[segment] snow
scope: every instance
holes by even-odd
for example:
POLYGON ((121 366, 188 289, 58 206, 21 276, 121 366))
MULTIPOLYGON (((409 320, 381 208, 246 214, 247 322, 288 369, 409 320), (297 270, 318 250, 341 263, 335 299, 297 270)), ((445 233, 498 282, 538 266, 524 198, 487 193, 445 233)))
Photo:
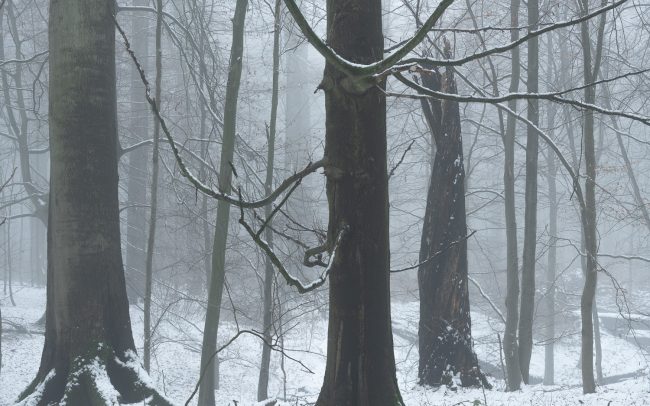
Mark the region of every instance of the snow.
MULTIPOLYGON (((555 348, 556 386, 529 385, 516 392, 504 392, 497 335, 503 333, 503 325, 498 318, 478 312, 472 312, 472 324, 476 351, 481 361, 496 367, 490 379, 494 386, 493 390, 454 388, 424 388, 417 385, 417 347, 418 303, 394 301, 392 305, 398 383, 405 403, 410 406, 493 405, 580 405, 625 406, 650 405, 650 380, 647 354, 626 338, 603 332, 602 343, 604 356, 603 369, 605 377, 615 382, 600 386, 596 394, 582 395, 579 361, 579 334, 567 334, 557 341, 555 348)), ((200 332, 196 329, 172 323, 159 325, 160 336, 153 355, 151 381, 147 382, 137 354, 127 354, 126 365, 138 371, 147 385, 154 385, 175 404, 183 405, 192 392, 198 376, 200 332)), ((321 385, 325 364, 327 322, 317 311, 294 320, 286 329, 285 347, 288 355, 300 361, 304 366, 285 357, 287 402, 278 405, 305 405, 316 400, 321 385)), ((264 405, 255 401, 261 346, 259 339, 250 335, 243 335, 222 354, 220 388, 217 392, 217 405, 264 405)), ((36 374, 42 349, 43 336, 38 334, 18 334, 6 331, 3 337, 3 368, 0 377, 0 406, 11 405, 36 374)), ((41 316, 44 308, 45 293, 43 289, 19 288, 15 295, 17 306, 13 307, 3 300, 3 317, 37 330, 32 324, 41 316)), ((273 351, 269 395, 274 398, 283 399, 282 372, 280 368, 280 353, 273 351)), ((115 399, 116 394, 103 367, 97 360, 92 360, 87 368, 97 379, 101 391, 107 399, 115 399)), ((543 346, 535 345, 531 362, 531 376, 538 379, 543 375, 544 355, 543 346)), ((142 312, 133 306, 131 313, 136 344, 141 346, 142 312)), ((219 342, 223 343, 236 333, 236 326, 226 321, 219 330, 219 342)), ((186 315, 194 324, 201 325, 200 311, 193 311, 186 315)))
MULTIPOLYGON (((66 391, 67 392, 70 387, 77 384, 79 377, 83 374, 89 374, 92 378, 98 393, 106 404, 119 405, 119 401, 118 400, 119 394, 110 381, 104 364, 97 357, 89 362, 86 360, 79 360, 79 362, 86 363, 83 367, 74 373, 71 379, 69 379, 66 391)), ((67 400, 65 396, 61 403, 62 406, 67 405, 67 400)), ((72 404, 69 406, 76 406, 72 404)))

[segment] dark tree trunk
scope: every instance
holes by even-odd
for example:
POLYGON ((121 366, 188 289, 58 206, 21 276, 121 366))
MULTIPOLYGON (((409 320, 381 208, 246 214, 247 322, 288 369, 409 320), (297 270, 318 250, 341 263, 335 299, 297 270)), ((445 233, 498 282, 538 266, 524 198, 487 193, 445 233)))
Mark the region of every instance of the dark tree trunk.
MULTIPOLYGON (((375 86, 359 89, 357 82, 328 63, 322 85, 326 95, 326 137, 325 154, 328 164, 326 169, 329 212, 328 236, 331 242, 345 226, 348 230, 337 251, 330 273, 330 303, 326 371, 317 406, 390 406, 403 404, 396 380, 390 308, 390 257, 388 215, 387 143, 386 136, 386 100, 383 91, 375 86)), ((383 58, 382 9, 380 0, 327 0, 327 42, 341 57, 360 63, 369 63, 383 58)))
MULTIPOLYGON (((452 375, 460 374, 462 386, 490 386, 479 369, 477 357, 473 351, 468 284, 467 237, 462 136, 458 103, 430 99, 422 101, 422 107, 435 142, 436 150, 429 187, 420 250, 418 276, 420 300, 419 347, 419 364, 418 375, 421 384, 430 385, 452 384, 452 375)), ((435 69, 430 73, 422 73, 422 81, 424 86, 433 90, 456 94, 456 87, 453 71, 449 69, 442 75, 435 69)))
POLYGON ((141 401, 150 396, 154 396, 153 404, 169 404, 139 378, 140 367, 132 338, 120 244, 118 193, 114 26, 113 21, 114 3, 98 0, 51 1, 49 31, 50 67, 49 111, 51 166, 48 243, 47 301, 45 342, 40 367, 35 379, 20 397, 29 404, 57 404, 63 400, 72 405, 103 405, 141 401), (120 395, 107 395, 99 382, 108 380, 120 395))

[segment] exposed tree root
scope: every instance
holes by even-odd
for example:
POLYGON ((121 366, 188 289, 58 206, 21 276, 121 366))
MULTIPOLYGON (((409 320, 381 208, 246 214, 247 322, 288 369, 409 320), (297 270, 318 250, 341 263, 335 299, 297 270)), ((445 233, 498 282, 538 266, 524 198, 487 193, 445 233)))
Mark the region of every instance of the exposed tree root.
POLYGON ((43 379, 37 377, 20 396, 18 406, 45 406, 53 404, 59 404, 73 406, 108 406, 128 404, 133 404, 155 406, 172 406, 171 402, 157 392, 151 383, 148 375, 141 365, 136 353, 131 350, 118 359, 113 352, 104 346, 100 348, 94 356, 78 357, 73 361, 67 373, 62 373, 54 369, 50 370, 43 379))

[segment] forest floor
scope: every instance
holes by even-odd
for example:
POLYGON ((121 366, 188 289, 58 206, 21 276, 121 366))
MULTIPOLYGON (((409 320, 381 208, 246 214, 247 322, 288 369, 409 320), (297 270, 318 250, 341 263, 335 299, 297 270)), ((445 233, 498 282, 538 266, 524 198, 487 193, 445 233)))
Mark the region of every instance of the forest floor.
MULTIPOLYGON (((494 386, 493 390, 437 388, 423 388, 417 385, 417 334, 418 302, 395 302, 393 306, 395 349, 399 384, 406 406, 497 405, 592 405, 615 406, 650 405, 650 357, 629 339, 603 332, 603 371, 605 383, 599 386, 596 394, 582 395, 579 362, 579 334, 567 334, 557 341, 555 348, 555 386, 531 384, 516 392, 505 393, 497 332, 502 334, 503 326, 499 319, 477 312, 472 312, 473 330, 476 351, 494 386)), ((273 352, 272 373, 269 390, 270 396, 287 400, 278 405, 308 405, 315 401, 322 381, 325 359, 327 324, 322 312, 306 313, 286 323, 284 370, 287 376, 285 389, 279 352, 273 352)), ((45 289, 14 287, 16 306, 12 306, 7 297, 2 300, 3 327, 2 348, 3 357, 0 375, 0 406, 10 405, 33 378, 38 368, 44 338, 35 323, 44 313, 45 289), (16 331, 14 325, 25 326, 29 331, 16 331)), ((193 391, 198 374, 201 319, 199 310, 180 306, 170 307, 165 313, 165 321, 158 327, 152 364, 152 377, 158 388, 179 405, 183 405, 193 391)), ((254 406, 261 350, 259 338, 244 333, 221 354, 221 379, 217 397, 219 405, 254 406)), ((544 359, 543 345, 535 345, 531 364, 531 374, 536 381, 543 375, 544 359)), ((131 314, 136 344, 142 345, 142 311, 132 305, 131 314)), ((219 343, 224 343, 238 331, 232 316, 219 331, 219 343)), ((243 316, 239 317, 242 329, 246 328, 243 316)))

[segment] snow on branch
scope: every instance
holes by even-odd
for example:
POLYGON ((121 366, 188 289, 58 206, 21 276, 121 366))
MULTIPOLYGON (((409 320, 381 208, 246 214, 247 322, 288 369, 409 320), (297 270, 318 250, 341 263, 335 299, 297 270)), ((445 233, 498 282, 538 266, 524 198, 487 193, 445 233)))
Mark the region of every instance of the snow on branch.
POLYGON ((532 31, 515 41, 458 59, 436 60, 428 58, 414 58, 404 59, 415 47, 421 43, 454 0, 442 0, 430 16, 411 38, 398 47, 397 50, 382 60, 369 64, 361 64, 352 62, 340 56, 322 40, 318 36, 313 30, 307 21, 294 0, 283 0, 288 10, 311 45, 331 64, 348 75, 361 77, 372 75, 378 75, 378 79, 385 77, 393 69, 407 69, 411 66, 423 63, 432 63, 438 66, 458 66, 477 59, 508 51, 534 38, 554 30, 582 23, 624 4, 630 0, 619 0, 597 9, 590 13, 577 18, 551 24, 537 30, 532 31), (404 66, 397 66, 398 62, 404 66))
POLYGON ((328 276, 335 261, 337 252, 345 236, 349 230, 349 225, 343 225, 338 232, 334 245, 331 251, 330 257, 326 268, 321 275, 315 280, 305 285, 296 277, 290 274, 284 266, 268 243, 261 237, 260 232, 256 232, 246 221, 244 215, 243 206, 239 204, 240 210, 240 217, 239 222, 248 233, 257 245, 261 248, 271 261, 278 271, 284 278, 289 286, 293 286, 302 294, 312 291, 323 285, 326 281, 328 276))
POLYGON ((407 41, 393 53, 387 57, 371 64, 360 64, 349 61, 339 55, 321 39, 318 36, 313 30, 307 21, 294 0, 284 0, 285 5, 296 23, 309 42, 326 60, 340 70, 352 76, 366 76, 373 75, 386 70, 390 68, 396 64, 409 53, 425 38, 428 33, 439 20, 448 7, 455 1, 453 0, 442 0, 423 25, 417 31, 411 39, 407 41))
MULTIPOLYGON (((650 127, 650 118, 648 117, 622 111, 608 109, 589 103, 562 97, 564 94, 596 85, 604 81, 595 82, 587 85, 556 92, 538 93, 527 93, 521 92, 489 97, 453 94, 432 90, 424 87, 415 82, 408 79, 398 72, 393 73, 400 82, 424 95, 435 98, 460 102, 489 103, 497 103, 520 99, 527 100, 533 99, 538 100, 547 100, 580 108, 591 110, 606 115, 624 117, 641 123, 650 127)), ((620 78, 645 73, 650 71, 650 69, 645 69, 641 71, 628 73, 619 77, 620 78)), ((612 78, 606 81, 612 81, 619 78, 612 78)), ((392 93, 388 93, 388 95, 397 96, 392 93)), ((419 99, 422 96, 414 96, 419 99)))

